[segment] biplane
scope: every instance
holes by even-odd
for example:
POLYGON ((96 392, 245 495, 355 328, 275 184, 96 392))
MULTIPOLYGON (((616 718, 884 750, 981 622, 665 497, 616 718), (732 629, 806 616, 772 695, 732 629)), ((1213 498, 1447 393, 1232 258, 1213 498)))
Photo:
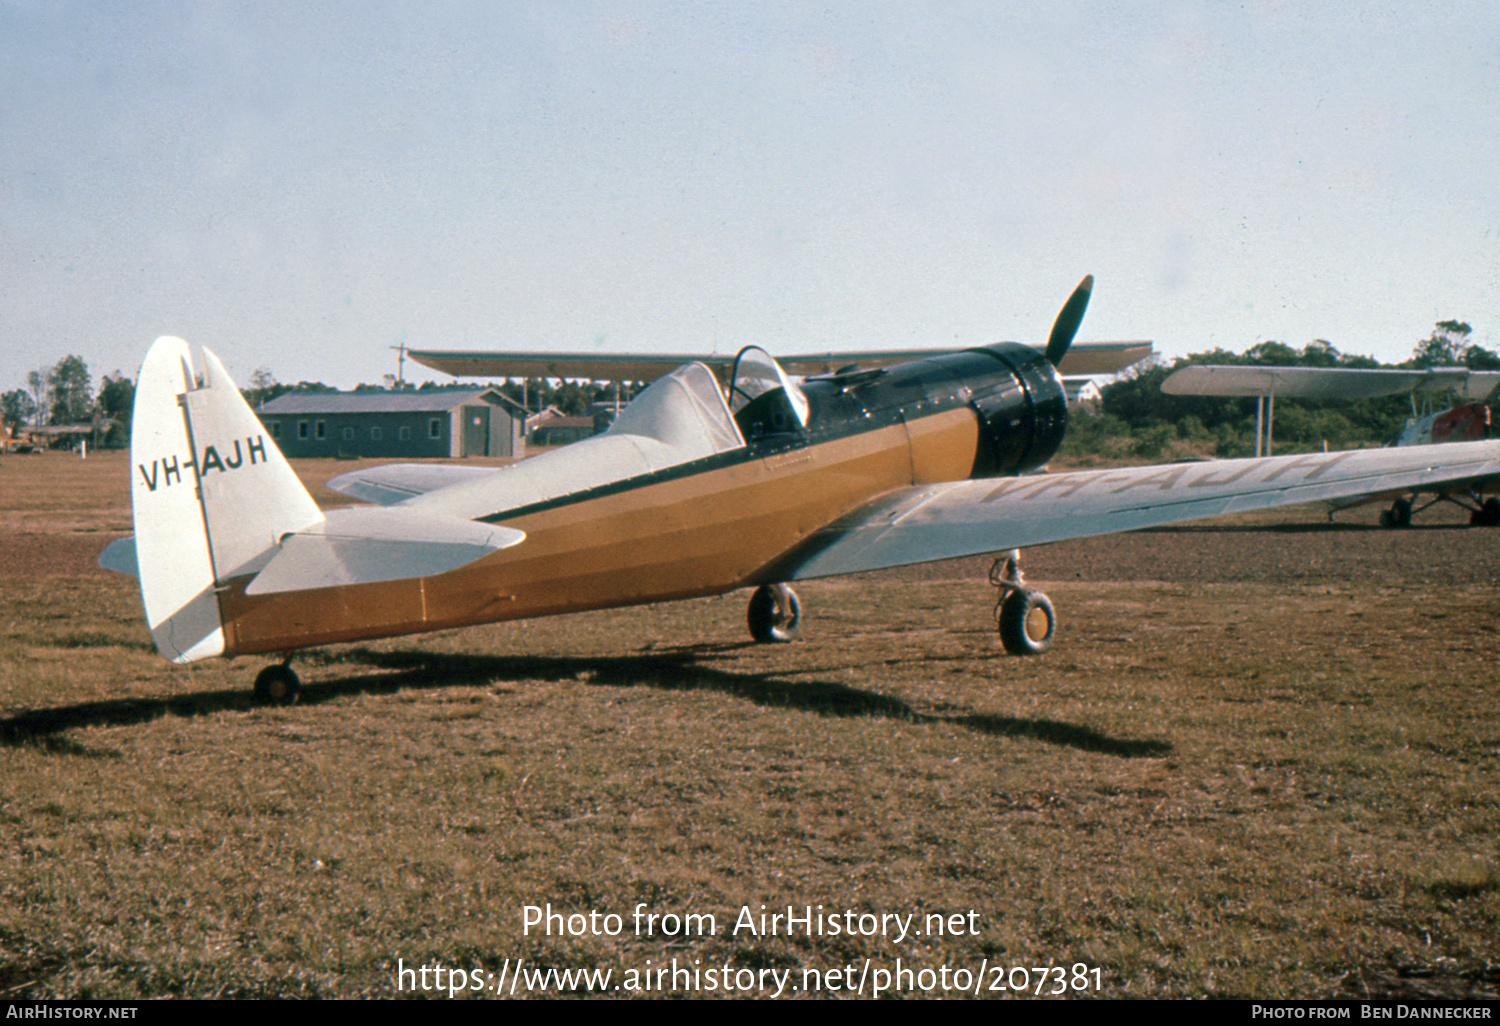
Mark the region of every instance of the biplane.
POLYGON ((802 621, 796 581, 970 555, 1001 553, 991 576, 1003 596, 998 615, 1000 639, 1011 653, 1042 653, 1055 639, 1055 608, 1020 574, 1020 547, 1391 488, 1489 480, 1500 476, 1500 443, 1490 442, 1051 474, 1040 473, 1063 440, 1068 412, 1059 373, 1090 299, 1089 276, 1063 306, 1044 349, 1007 342, 877 367, 846 366, 796 379, 758 346, 741 349, 720 381, 702 362, 687 363, 656 379, 598 436, 500 468, 418 463, 379 466, 335 477, 329 487, 368 504, 325 511, 317 506, 212 353, 167 336, 150 347, 137 381, 131 468, 135 536, 109 546, 100 563, 138 576, 149 630, 161 654, 175 662, 263 653, 279 660, 260 672, 254 688, 263 699, 286 701, 298 692, 290 654, 309 647, 501 621, 750 590, 747 627, 758 642, 791 641, 802 621))
MULTIPOLYGON (((1360 399, 1409 394, 1413 413, 1391 446, 1401 447, 1489 439, 1493 433, 1491 401, 1500 387, 1500 372, 1454 367, 1415 369, 1293 367, 1244 365, 1191 365, 1175 371, 1161 383, 1166 394, 1257 398, 1256 455, 1272 453, 1275 398, 1326 399, 1360 399), (1433 396, 1449 395, 1457 402, 1434 411, 1433 396)), ((1445 501, 1468 509, 1472 526, 1500 526, 1500 496, 1484 497, 1481 483, 1460 482, 1458 486, 1442 483, 1430 490, 1431 497, 1420 507, 1421 489, 1402 489, 1329 500, 1330 514, 1366 503, 1390 502, 1380 517, 1383 527, 1407 527, 1415 514, 1445 501)))

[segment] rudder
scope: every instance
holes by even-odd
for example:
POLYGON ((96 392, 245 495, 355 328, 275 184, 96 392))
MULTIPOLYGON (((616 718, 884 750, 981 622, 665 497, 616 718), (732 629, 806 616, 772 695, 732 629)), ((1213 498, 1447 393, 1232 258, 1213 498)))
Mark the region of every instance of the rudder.
POLYGON ((213 353, 172 337, 161 337, 149 350, 138 377, 132 425, 132 499, 137 569, 150 631, 161 654, 181 664, 221 654, 226 648, 216 591, 232 578, 255 572, 271 557, 281 536, 319 523, 323 515, 213 353))

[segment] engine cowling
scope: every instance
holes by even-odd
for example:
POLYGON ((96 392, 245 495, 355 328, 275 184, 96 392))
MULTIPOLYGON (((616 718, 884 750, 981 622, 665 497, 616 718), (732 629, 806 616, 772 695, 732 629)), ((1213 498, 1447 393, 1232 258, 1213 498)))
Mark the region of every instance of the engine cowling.
POLYGON ((1042 354, 1026 346, 1008 343, 965 352, 974 359, 974 373, 967 376, 972 394, 968 401, 980 418, 983 442, 974 473, 975 477, 1021 473, 1045 465, 1056 452, 1065 436, 1067 417, 1066 393, 1054 367, 1042 354))
POLYGON ((842 433, 854 424, 864 430, 945 409, 967 406, 980 422, 971 476, 980 477, 1021 473, 1044 465, 1058 449, 1066 429, 1066 396, 1055 370, 1042 353, 1020 344, 1007 343, 951 353, 875 370, 846 369, 834 375, 806 380, 803 386, 814 412, 810 422, 815 436, 822 432, 842 433))

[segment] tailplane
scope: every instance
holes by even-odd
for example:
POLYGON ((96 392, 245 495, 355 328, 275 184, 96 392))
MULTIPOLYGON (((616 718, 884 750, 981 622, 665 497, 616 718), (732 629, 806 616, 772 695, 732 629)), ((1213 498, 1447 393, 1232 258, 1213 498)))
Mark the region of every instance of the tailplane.
POLYGON ((320 524, 324 516, 212 352, 172 337, 162 337, 149 350, 137 380, 132 427, 132 491, 135 561, 150 631, 160 652, 173 662, 191 662, 223 653, 225 644, 216 591, 230 579, 258 571, 274 554, 282 536, 320 524))

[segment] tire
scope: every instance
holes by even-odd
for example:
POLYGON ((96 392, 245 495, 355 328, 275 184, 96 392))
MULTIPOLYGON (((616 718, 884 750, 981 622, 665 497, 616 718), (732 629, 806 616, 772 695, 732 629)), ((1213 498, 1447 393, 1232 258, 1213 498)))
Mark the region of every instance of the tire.
POLYGON ((1052 646, 1056 625, 1055 611, 1049 598, 1040 591, 1020 590, 1011 592, 1002 602, 998 614, 998 629, 1001 642, 1007 652, 1014 655, 1034 655, 1043 653, 1052 646))
POLYGON ((757 643, 786 643, 796 640, 800 631, 800 601, 794 591, 784 584, 761 585, 752 595, 747 612, 747 620, 750 632, 757 643))
POLYGON ((1382 526, 1394 528, 1405 528, 1410 526, 1412 518, 1412 502, 1404 497, 1394 501, 1388 511, 1382 514, 1380 521, 1382 526))
POLYGON ((294 704, 298 699, 301 688, 299 676, 288 666, 283 664, 266 667, 257 676, 254 683, 254 694, 257 701, 266 704, 289 705, 294 704))
POLYGON ((1500 526, 1500 498, 1492 497, 1484 502, 1480 508, 1471 514, 1470 524, 1474 526, 1500 526))

